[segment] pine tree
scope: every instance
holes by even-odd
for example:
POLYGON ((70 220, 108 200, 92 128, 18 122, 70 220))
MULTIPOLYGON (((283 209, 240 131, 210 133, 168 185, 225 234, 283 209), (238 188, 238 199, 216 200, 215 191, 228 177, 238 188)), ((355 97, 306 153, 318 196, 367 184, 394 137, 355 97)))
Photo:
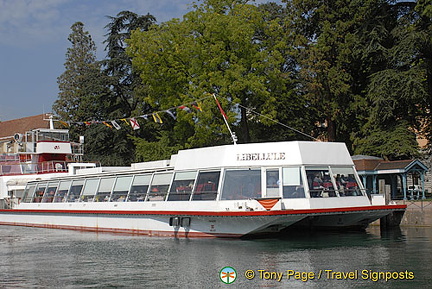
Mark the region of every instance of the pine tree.
POLYGON ((94 42, 88 32, 84 30, 84 23, 77 22, 70 27, 72 31, 68 38, 72 46, 66 50, 65 72, 58 78, 59 92, 58 98, 53 105, 53 109, 58 116, 64 121, 76 122, 81 121, 96 120, 104 117, 104 104, 103 99, 109 92, 106 88, 105 78, 101 75, 100 65, 96 60, 96 47, 94 42))

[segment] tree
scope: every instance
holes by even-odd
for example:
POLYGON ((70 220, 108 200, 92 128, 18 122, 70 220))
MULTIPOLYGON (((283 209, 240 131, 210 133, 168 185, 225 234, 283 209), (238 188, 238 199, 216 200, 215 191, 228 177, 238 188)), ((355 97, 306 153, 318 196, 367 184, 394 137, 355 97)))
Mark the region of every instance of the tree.
POLYGON ((357 105, 362 98, 362 87, 356 81, 355 77, 358 72, 355 65, 358 64, 356 49, 359 43, 358 35, 373 13, 377 1, 351 1, 343 0, 333 1, 287 0, 288 17, 287 22, 292 26, 297 52, 296 58, 299 63, 300 76, 303 84, 301 88, 317 112, 317 123, 324 124, 325 129, 324 138, 330 141, 343 141, 349 144, 351 132, 357 130, 357 120, 359 112, 357 105))
MULTIPOLYGON (((147 94, 146 101, 161 110, 200 100, 199 105, 202 109, 194 114, 188 113, 183 110, 177 110, 177 119, 167 129, 172 130, 173 144, 182 144, 186 147, 205 146, 230 142, 230 138, 212 94, 216 95, 227 115, 230 124, 238 134, 240 142, 249 142, 254 137, 261 140, 265 138, 251 132, 251 126, 274 124, 267 119, 275 118, 278 112, 278 93, 287 95, 292 82, 288 72, 281 70, 287 62, 285 53, 289 46, 283 38, 283 28, 277 19, 269 19, 264 11, 255 6, 247 4, 248 1, 228 0, 224 1, 203 1, 203 4, 195 6, 195 10, 186 14, 182 20, 172 20, 153 27, 147 32, 137 31, 132 34, 128 51, 133 58, 134 67, 140 71, 140 75, 147 94), (248 108, 260 114, 249 114, 248 108)), ((294 100, 286 99, 293 104, 294 100)))
POLYGON ((54 102, 53 109, 62 120, 74 122, 98 119, 97 118, 103 116, 105 104, 100 100, 109 93, 106 88, 104 80, 106 80, 101 73, 100 66, 96 59, 96 47, 94 42, 88 32, 84 30, 84 23, 77 22, 70 27, 72 31, 68 38, 73 47, 68 48, 66 53, 65 72, 58 78, 59 92, 58 99, 54 102))
POLYGON ((102 62, 104 66, 104 72, 110 77, 113 94, 110 100, 110 108, 113 114, 119 117, 130 117, 132 113, 147 108, 139 107, 140 101, 139 96, 135 90, 140 82, 139 76, 132 68, 131 58, 125 53, 126 45, 126 40, 130 38, 131 32, 135 30, 146 31, 156 22, 156 18, 150 14, 144 15, 138 15, 129 11, 123 11, 118 13, 116 17, 109 17, 110 21, 105 27, 108 31, 106 40, 103 42, 106 43, 107 58, 102 62))
POLYGON ((132 142, 128 140, 127 134, 124 130, 120 132, 116 132, 103 125, 77 125, 80 123, 91 121, 103 121, 109 119, 112 108, 107 100, 111 98, 110 83, 108 78, 101 70, 100 62, 96 61, 96 47, 88 32, 84 31, 84 24, 78 22, 71 26, 72 31, 68 39, 72 43, 72 47, 67 49, 65 66, 66 70, 58 79, 60 92, 58 98, 53 105, 53 109, 62 120, 67 121, 71 123, 70 132, 72 139, 78 140, 78 136, 83 135, 86 141, 85 148, 84 160, 89 161, 99 161, 105 165, 123 165, 128 164, 134 159, 132 142))
POLYGON ((422 12, 427 11, 427 6, 423 6, 419 3, 409 2, 397 2, 393 4, 389 3, 385 6, 387 13, 387 24, 386 29, 387 37, 378 40, 371 52, 375 55, 379 55, 381 66, 376 66, 370 75, 367 91, 367 98, 370 104, 370 115, 356 138, 356 153, 372 148, 365 143, 372 139, 377 148, 382 148, 380 154, 389 159, 411 158, 417 156, 418 146, 415 140, 415 133, 424 135, 430 138, 429 129, 431 121, 430 109, 432 92, 432 66, 431 17, 424 16, 422 12), (391 141, 399 145, 387 146, 391 141))

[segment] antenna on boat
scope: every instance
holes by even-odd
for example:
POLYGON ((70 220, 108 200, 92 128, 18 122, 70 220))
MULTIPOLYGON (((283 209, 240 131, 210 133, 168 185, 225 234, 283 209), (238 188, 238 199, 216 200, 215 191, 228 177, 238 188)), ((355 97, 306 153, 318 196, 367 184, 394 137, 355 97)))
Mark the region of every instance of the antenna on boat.
POLYGON ((228 122, 228 118, 226 114, 222 108, 222 107, 219 102, 215 94, 213 92, 213 96, 223 117, 225 124, 226 125, 228 129, 230 134, 233 141, 233 144, 236 145, 237 143, 237 137, 233 131, 231 129, 228 122))
POLYGON ((49 121, 49 129, 53 130, 54 128, 54 123, 53 114, 51 113, 46 113, 44 119, 44 120, 49 121), (45 118, 46 117, 48 118, 45 118))

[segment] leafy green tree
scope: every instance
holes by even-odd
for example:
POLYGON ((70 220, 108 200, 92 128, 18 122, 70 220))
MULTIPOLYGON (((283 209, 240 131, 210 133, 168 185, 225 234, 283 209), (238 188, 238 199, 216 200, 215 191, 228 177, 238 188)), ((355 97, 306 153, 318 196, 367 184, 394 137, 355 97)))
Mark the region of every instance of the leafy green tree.
MULTIPOLYGON (((227 0, 223 1, 205 1, 200 5, 194 6, 195 10, 186 14, 182 20, 175 19, 151 28, 147 32, 137 31, 133 33, 130 42, 129 52, 133 57, 133 64, 139 71, 147 94, 146 101, 161 110, 175 107, 198 100, 201 111, 194 110, 194 114, 182 110, 177 110, 177 119, 165 128, 172 131, 173 139, 172 145, 179 144, 189 147, 205 146, 230 142, 230 138, 212 94, 216 95, 228 118, 230 124, 237 133, 240 142, 266 139, 262 136, 251 132, 251 126, 274 125, 268 118, 275 119, 279 110, 278 94, 287 95, 293 83, 288 71, 286 53, 289 49, 283 31, 283 26, 276 17, 271 18, 269 12, 240 0, 227 0), (248 108, 258 113, 253 115, 248 108)), ((287 97, 287 101, 295 102, 287 97)))

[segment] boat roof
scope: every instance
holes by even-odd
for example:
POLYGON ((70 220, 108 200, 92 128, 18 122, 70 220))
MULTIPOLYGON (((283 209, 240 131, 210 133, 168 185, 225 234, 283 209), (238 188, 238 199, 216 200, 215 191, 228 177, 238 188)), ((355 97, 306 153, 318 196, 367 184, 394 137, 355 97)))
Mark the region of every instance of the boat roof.
POLYGON ((87 168, 78 170, 76 175, 63 176, 59 177, 60 179, 75 178, 78 176, 87 177, 115 175, 122 175, 134 173, 149 173, 157 171, 171 171, 217 169, 222 167, 227 168, 262 167, 299 166, 304 165, 314 167, 339 166, 355 166, 344 143, 328 142, 316 142, 294 141, 292 142, 275 142, 239 144, 181 150, 176 155, 172 155, 170 160, 165 160, 137 163, 133 164, 129 167, 107 167, 87 168))
POLYGON ((291 142, 278 142, 254 143, 230 145, 183 150, 179 151, 174 164, 171 164, 175 170, 202 169, 208 168, 227 167, 264 166, 299 165, 309 165, 322 166, 335 165, 352 166, 354 165, 345 143, 329 142, 319 142, 293 141, 291 142))

